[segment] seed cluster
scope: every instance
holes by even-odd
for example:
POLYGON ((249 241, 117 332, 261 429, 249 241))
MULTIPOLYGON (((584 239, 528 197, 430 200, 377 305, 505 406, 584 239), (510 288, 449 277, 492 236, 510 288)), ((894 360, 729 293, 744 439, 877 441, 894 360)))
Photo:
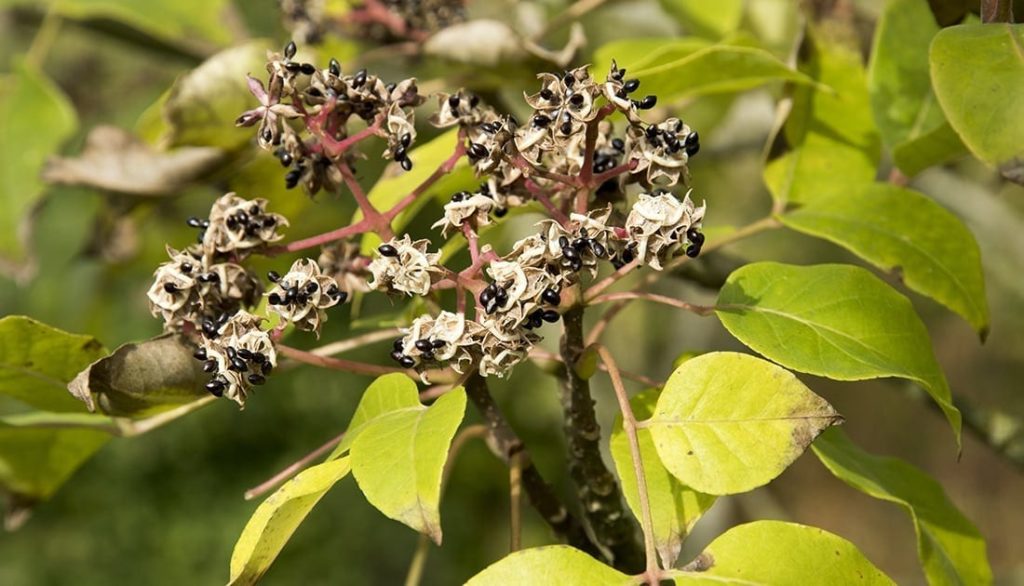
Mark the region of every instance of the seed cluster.
POLYGON ((268 279, 276 285, 267 295, 269 309, 302 330, 313 331, 319 336, 321 324, 327 320, 325 309, 346 301, 349 294, 340 289, 337 283, 332 277, 323 275, 317 263, 310 259, 298 259, 283 277, 272 270, 268 275, 268 279))
POLYGON ((423 102, 414 79, 389 84, 364 69, 344 76, 339 61, 332 59, 327 67, 321 69, 310 63, 295 60, 297 49, 293 41, 284 48, 283 54, 269 53, 266 67, 269 77, 267 86, 250 76, 249 89, 260 103, 259 107, 242 113, 236 120, 237 126, 255 126, 258 122, 257 142, 263 148, 272 152, 289 171, 285 174, 285 185, 290 189, 301 185, 311 196, 322 190, 337 191, 343 179, 336 163, 350 161, 343 144, 350 132, 349 123, 356 118, 374 127, 374 133, 385 138, 388 144, 383 156, 395 160, 407 171, 414 165, 407 155, 416 137, 414 108, 423 102), (303 118, 307 121, 300 131, 285 121, 294 118, 303 118))
POLYGON ((378 255, 370 264, 368 268, 374 280, 369 283, 370 287, 383 292, 422 296, 428 293, 432 284, 443 274, 443 269, 437 264, 441 253, 428 253, 429 240, 413 241, 406 235, 399 239, 393 239, 377 248, 378 255))
POLYGON ((203 361, 203 370, 212 375, 205 388, 216 397, 224 396, 243 406, 253 387, 264 384, 267 377, 277 365, 276 351, 269 335, 259 327, 262 319, 245 311, 240 311, 217 325, 213 331, 207 332, 205 328, 202 343, 194 354, 196 359, 203 361))

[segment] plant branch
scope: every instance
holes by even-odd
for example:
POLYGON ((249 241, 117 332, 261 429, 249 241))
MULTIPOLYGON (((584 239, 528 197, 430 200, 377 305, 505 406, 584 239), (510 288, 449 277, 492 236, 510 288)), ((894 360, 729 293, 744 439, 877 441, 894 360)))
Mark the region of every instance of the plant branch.
POLYGON ((284 356, 306 364, 363 375, 376 376, 384 374, 399 372, 408 374, 415 380, 416 376, 412 371, 400 368, 348 360, 319 355, 314 353, 279 344, 275 347, 278 352, 284 356))
POLYGON ((577 372, 577 363, 584 351, 583 326, 583 307, 576 305, 563 314, 564 330, 560 346, 560 354, 565 365, 562 379, 562 404, 564 415, 564 426, 568 447, 569 473, 575 485, 587 519, 598 543, 610 552, 615 567, 627 571, 638 571, 644 568, 643 551, 637 539, 636 526, 624 509, 621 492, 615 477, 605 464, 600 448, 601 430, 598 424, 588 381, 577 372))
POLYGON ((455 150, 452 155, 437 168, 433 173, 411 192, 402 199, 390 210, 384 214, 388 221, 390 222, 430 188, 435 183, 442 177, 452 171, 457 164, 460 158, 465 155, 466 149, 463 135, 460 131, 455 150))
POLYGON ((334 447, 340 443, 345 434, 344 432, 327 441, 322 445, 288 466, 264 482, 244 492, 244 500, 251 500, 273 490, 306 468, 315 460, 331 451, 334 447))
POLYGON ((623 418, 623 430, 627 436, 636 479, 641 511, 640 519, 643 531, 646 563, 646 576, 649 584, 658 584, 660 570, 658 562, 653 533, 653 524, 649 501, 648 489, 639 444, 637 432, 637 422, 633 412, 617 366, 608 350, 602 346, 597 346, 596 349, 602 361, 607 367, 623 418))
POLYGON ((268 256, 280 253, 293 252, 324 245, 328 243, 371 231, 374 227, 373 223, 369 220, 365 218, 353 224, 321 234, 304 239, 292 242, 286 245, 274 248, 267 251, 268 256))
POLYGON ((701 316, 707 316, 713 314, 716 309, 712 306, 706 306, 691 304, 681 300, 666 296, 652 293, 636 291, 629 291, 625 292, 618 292, 602 295, 591 299, 589 303, 592 305, 621 300, 632 300, 637 299, 649 301, 685 310, 701 316))
POLYGON ((522 486, 532 505, 559 538, 563 539, 571 545, 596 557, 600 553, 590 540, 584 528, 577 518, 569 512, 551 487, 543 478, 533 462, 526 447, 504 417, 490 393, 485 379, 475 372, 466 380, 465 387, 468 396, 488 426, 489 432, 488 444, 494 454, 507 463, 511 462, 513 457, 517 457, 522 468, 521 473, 522 486))

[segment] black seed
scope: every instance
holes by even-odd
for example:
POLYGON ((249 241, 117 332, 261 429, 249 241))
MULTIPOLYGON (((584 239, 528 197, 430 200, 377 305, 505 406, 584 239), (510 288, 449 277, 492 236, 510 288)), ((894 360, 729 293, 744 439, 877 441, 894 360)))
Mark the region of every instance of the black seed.
POLYGON ((612 147, 616 150, 620 152, 624 152, 625 145, 624 141, 620 138, 614 138, 611 142, 612 147))
POLYGON ((398 251, 393 245, 387 244, 382 244, 378 247, 378 251, 382 256, 389 257, 398 257, 398 251))
POLYGON ((489 302, 485 304, 484 309, 485 307, 485 312, 489 315, 494 313, 498 309, 498 304, 496 300, 492 298, 489 302))
POLYGON ((426 339, 420 339, 415 342, 415 347, 422 352, 427 352, 431 350, 432 346, 430 340, 426 339))
POLYGON ((485 288, 481 293, 479 297, 479 302, 486 307, 494 300, 494 293, 493 289, 489 288, 485 288))
POLYGON ((273 369, 273 365, 268 361, 262 363, 260 367, 261 373, 265 376, 269 375, 273 369))
POLYGON ((553 310, 545 310, 542 315, 542 319, 550 323, 555 323, 560 319, 560 315, 557 311, 553 310))
POLYGON ((301 64, 294 62, 289 62, 284 64, 284 68, 291 73, 298 73, 301 69, 301 64))
POLYGON ((221 397, 226 386, 221 382, 217 380, 210 380, 205 386, 206 390, 215 396, 221 397))
POLYGON ((427 361, 427 362, 434 361, 435 357, 433 353, 434 352, 428 351, 427 352, 423 352, 420 356, 422 360, 427 361))
POLYGON ((571 73, 567 72, 563 75, 563 82, 568 88, 572 88, 576 80, 571 73))
POLYGON ((360 69, 356 74, 353 80, 352 85, 353 87, 358 88, 365 84, 367 77, 367 73, 366 69, 360 69))
POLYGON ((268 305, 282 305, 283 301, 278 293, 271 293, 268 297, 268 305))
POLYGON ((203 347, 199 347, 193 352, 193 357, 198 360, 207 360, 207 350, 203 347))
POLYGON ((285 183, 287 189, 291 189, 297 186, 297 185, 300 180, 303 173, 303 169, 301 168, 294 169, 288 172, 285 176, 285 183))
POLYGON ((306 293, 311 295, 311 294, 316 292, 319 288, 318 282, 313 281, 307 283, 305 289, 306 293))
POLYGON ((190 216, 186 221, 187 225, 194 228, 199 228, 203 227, 202 222, 199 218, 195 216, 190 216))
POLYGON ((255 363, 260 365, 264 364, 267 360, 266 356, 260 352, 252 352, 252 359, 255 363))
POLYGON ((301 72, 306 75, 312 75, 316 72, 316 68, 313 64, 309 63, 302 63, 301 68, 301 72))
POLYGON ((341 74, 341 68, 340 63, 336 59, 332 58, 329 64, 329 73, 338 78, 341 74))
POLYGON ((163 288, 165 292, 173 294, 179 291, 179 288, 173 283, 168 282, 164 284, 163 288))
POLYGON ((542 128, 546 127, 550 124, 551 120, 550 118, 542 114, 536 114, 533 119, 533 124, 538 127, 542 128))
POLYGON ((484 145, 477 143, 470 143, 469 148, 468 148, 470 156, 475 158, 480 159, 487 157, 489 153, 488 149, 484 145))
POLYGON ((415 364, 415 360, 411 357, 407 356, 403 356, 399 361, 399 364, 404 368, 412 368, 415 364))
POLYGON ((468 193, 461 191, 454 193, 451 197, 451 202, 460 202, 464 200, 468 193))
POLYGON ((574 106, 579 107, 584 103, 584 96, 578 93, 573 95, 569 98, 569 102, 574 106))
POLYGON ((699 255, 700 251, 700 247, 695 244, 692 244, 686 248, 685 255, 691 258, 695 258, 699 255))
POLYGON ((401 168, 406 171, 410 171, 413 167, 413 163, 410 159, 406 158, 402 160, 401 159, 400 164, 401 168))
POLYGON ((237 355, 244 360, 252 360, 254 355, 251 351, 245 348, 239 348, 237 351, 237 355))
POLYGON ((562 134, 568 135, 572 133, 573 126, 571 122, 567 121, 560 126, 560 130, 562 134))
POLYGON ((294 41, 290 41, 284 48, 284 55, 286 59, 290 59, 294 57, 297 51, 297 47, 294 41))
POLYGON ((280 274, 275 271, 270 271, 267 273, 267 277, 271 282, 276 283, 280 280, 281 276, 280 274))
POLYGON ((460 103, 460 98, 458 95, 454 94, 448 98, 448 103, 449 107, 453 110, 457 109, 460 103))
POLYGON ((313 97, 318 98, 323 96, 323 94, 318 88, 314 87, 309 87, 306 91, 308 95, 313 97))
POLYGON ((248 382, 254 385, 262 385, 266 382, 266 378, 263 375, 255 373, 250 373, 247 377, 248 382))
POLYGON ((599 258, 605 258, 607 255, 607 249, 603 245, 596 241, 591 241, 591 248, 595 256, 599 258))
POLYGON ((496 208, 493 213, 494 213, 494 216, 499 218, 503 217, 508 213, 508 209, 506 208, 496 208))
POLYGON ((472 108, 476 108, 479 103, 479 97, 475 95, 471 95, 469 101, 471 109, 472 108))
POLYGON ((267 215, 262 220, 262 226, 265 228, 270 228, 276 224, 276 217, 267 215))
POLYGON ((402 337, 398 339, 396 339, 393 343, 393 350, 396 351, 400 351, 404 349, 404 345, 402 337))
MULTIPOLYGON (((392 352, 391 352, 390 356, 393 360, 397 362, 401 360, 404 356, 403 351, 402 353, 401 349, 397 349, 392 352)), ((401 342, 401 340, 398 341, 401 342)))
POLYGON ((402 135, 400 140, 402 147, 408 148, 411 144, 412 138, 410 133, 406 133, 402 135))
POLYGON ((446 345, 446 341, 441 339, 436 339, 431 342, 432 349, 438 349, 443 347, 446 345))
POLYGON ((702 246, 705 240, 705 235, 691 228, 691 229, 687 231, 687 237, 690 242, 699 246, 702 246))
POLYGON ((657 97, 653 95, 648 95, 641 100, 636 106, 640 109, 645 110, 653 108, 657 102, 657 97))
POLYGON ((548 288, 543 291, 542 296, 543 301, 548 304, 554 306, 558 306, 561 302, 561 298, 559 293, 552 288, 548 288))
POLYGON ((217 365, 216 361, 212 360, 207 360, 203 365, 204 372, 211 373, 215 372, 217 369, 217 365))
POLYGON ((572 262, 579 260, 579 252, 577 249, 570 246, 562 247, 562 252, 564 256, 572 262))
POLYGON ((569 245, 569 241, 567 237, 563 235, 559 237, 558 242, 560 248, 567 248, 569 245))
POLYGON ((502 307, 506 305, 509 299, 507 290, 500 288, 496 290, 495 299, 499 306, 502 307))
POLYGON ((400 145, 394 150, 393 155, 396 161, 401 161, 407 158, 407 152, 406 147, 400 145))
POLYGON ((623 88, 627 93, 631 93, 637 90, 640 85, 640 81, 637 79, 632 79, 625 82, 623 88))
POLYGON ((388 83, 385 87, 387 92, 390 93, 394 91, 397 86, 397 84, 393 82, 392 83, 388 83))
POLYGON ((699 144, 699 133, 696 131, 691 131, 685 138, 685 142, 686 146, 694 145, 699 144))
POLYGON ((237 356, 237 352, 235 348, 231 347, 227 347, 226 349, 226 353, 229 359, 233 359, 237 356))
POLYGON ((180 266, 181 273, 188 274, 192 272, 193 266, 189 263, 182 263, 180 266))
POLYGON ((235 358, 231 360, 230 369, 240 372, 245 372, 248 368, 248 366, 245 361, 244 361, 239 358, 235 358))
POLYGON ((548 88, 544 88, 540 91, 539 95, 542 99, 546 100, 550 100, 553 96, 553 92, 549 89, 548 88))
POLYGON ((688 157, 692 157, 698 153, 700 149, 700 143, 696 143, 691 145, 686 146, 686 152, 688 157))

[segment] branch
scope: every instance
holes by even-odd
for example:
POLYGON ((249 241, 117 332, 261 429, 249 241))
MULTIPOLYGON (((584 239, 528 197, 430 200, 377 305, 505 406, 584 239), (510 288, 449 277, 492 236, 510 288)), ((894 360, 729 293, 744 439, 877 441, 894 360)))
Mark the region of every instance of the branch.
POLYGON ((330 451, 340 443, 345 434, 344 432, 332 438, 322 445, 290 465, 259 485, 248 490, 244 494, 244 500, 251 500, 264 494, 274 489, 306 468, 314 461, 330 451))
POLYGON ((306 364, 363 375, 376 376, 397 372, 409 374, 411 378, 417 378, 416 374, 408 370, 400 368, 322 356, 306 351, 279 344, 275 347, 278 352, 284 356, 306 364))
POLYGON ((644 555, 637 538, 636 525, 624 509, 621 491, 614 476, 605 465, 600 448, 601 431, 597 421, 588 380, 581 377, 576 370, 577 361, 583 353, 583 307, 576 306, 563 313, 564 331, 560 346, 560 353, 565 364, 563 381, 562 402, 565 422, 564 426, 568 447, 569 473, 575 485, 587 519, 598 543, 610 551, 615 567, 627 571, 638 571, 644 568, 644 555))
POLYGON ((667 296, 644 292, 633 291, 629 292, 619 292, 602 295, 591 299, 589 303, 592 305, 621 300, 628 300, 641 299, 689 311, 697 315, 704 316, 711 315, 716 309, 712 306, 706 306, 691 304, 687 302, 667 296))
POLYGON ((507 463, 511 463, 514 457, 518 458, 521 469, 521 479, 522 485, 532 505, 557 535, 571 545, 596 557, 600 555, 595 545, 591 542, 579 520, 569 512, 550 486, 543 478, 531 459, 526 447, 505 419, 490 393, 484 378, 475 373, 466 380, 465 387, 467 394, 485 421, 490 431, 488 445, 497 456, 507 463))
POLYGON ((623 429, 628 438, 631 458, 634 468, 641 511, 641 522, 643 531, 646 563, 645 575, 649 584, 658 584, 660 571, 655 547, 653 531, 653 524, 649 501, 648 490, 637 432, 637 422, 632 410, 616 364, 607 349, 602 346, 597 346, 597 351, 603 363, 607 366, 623 418, 623 429))

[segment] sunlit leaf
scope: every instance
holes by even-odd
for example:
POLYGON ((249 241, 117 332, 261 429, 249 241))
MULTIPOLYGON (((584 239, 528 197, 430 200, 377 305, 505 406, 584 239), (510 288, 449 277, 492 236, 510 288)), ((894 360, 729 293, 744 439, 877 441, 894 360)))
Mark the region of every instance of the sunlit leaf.
POLYGON ((534 586, 562 586, 572 584, 595 586, 624 586, 635 583, 630 577, 600 562, 583 552, 566 545, 555 545, 528 549, 513 553, 486 568, 467 582, 465 586, 506 586, 520 584, 534 586))
MULTIPOLYGON (((715 496, 699 493, 682 484, 662 464, 649 429, 637 429, 653 526, 653 531, 659 555, 665 567, 673 566, 681 550, 683 542, 692 527, 716 500, 715 496)), ((641 516, 639 493, 628 439, 622 428, 622 420, 619 416, 613 428, 610 441, 610 450, 626 501, 637 518, 641 516)), ((630 401, 633 412, 637 419, 646 419, 652 416, 660 393, 658 389, 651 389, 634 396, 630 401)))
POLYGON ((790 369, 839 380, 859 380, 888 377, 905 378, 920 384, 938 404, 953 428, 958 446, 960 441, 961 415, 952 403, 950 389, 932 351, 928 332, 907 298, 864 269, 849 265, 820 265, 803 267, 771 262, 760 262, 744 266, 731 274, 719 294, 716 312, 725 327, 743 343, 770 359, 790 369))
POLYGON ((71 334, 23 316, 8 316, 0 319, 0 394, 15 398, 39 409, 61 412, 84 411, 84 405, 68 392, 67 384, 83 369, 106 354, 106 350, 94 337, 71 334))
POLYGON ((893 581, 872 564, 852 543, 823 529, 779 521, 757 521, 735 527, 718 537, 692 562, 681 572, 674 572, 676 584, 686 585, 726 583, 752 585, 852 584, 877 585, 893 585, 893 581))
POLYGON ((29 211, 42 192, 45 186, 39 176, 44 163, 77 128, 77 116, 71 104, 59 88, 35 67, 19 59, 14 61, 12 73, 0 77, 0 177, 0 256, 18 261, 24 258, 24 224, 29 211))
POLYGON ((942 29, 935 37, 930 49, 931 77, 938 100, 950 123, 973 153, 984 161, 996 167, 1007 168, 1024 165, 1024 101, 1017 99, 1024 85, 1024 24, 971 24, 942 29))
POLYGON ((880 138, 874 126, 867 90, 864 70, 859 50, 810 32, 804 42, 805 59, 799 65, 800 70, 835 91, 819 91, 807 86, 795 87, 791 111, 778 135, 764 171, 764 179, 773 197, 782 202, 806 203, 818 198, 847 193, 851 187, 873 181, 880 154, 880 138))
POLYGON ((110 355, 95 362, 80 372, 68 386, 71 393, 84 402, 89 409, 114 416, 141 418, 187 404, 209 395, 204 386, 210 376, 203 372, 201 362, 192 356, 194 349, 180 336, 168 334, 145 341, 122 345, 110 355))
POLYGON ((933 20, 927 0, 894 0, 887 3, 878 22, 868 72, 868 85, 874 119, 885 143, 892 151, 896 165, 906 174, 912 175, 929 166, 941 163, 965 151, 964 146, 952 131, 932 91, 929 73, 928 48, 939 27, 933 20))
POLYGON ((627 69, 627 77, 632 77, 633 71, 662 62, 673 61, 689 56, 701 49, 709 47, 713 44, 707 40, 689 37, 685 38, 651 38, 644 37, 615 40, 603 45, 595 51, 592 70, 596 75, 601 75, 610 70, 612 60, 616 61, 618 66, 627 69))
POLYGON ((269 568, 303 520, 331 487, 351 471, 349 458, 340 458, 308 468, 286 483, 260 504, 242 531, 231 556, 229 584, 236 586, 256 584, 269 568))
POLYGON ((347 452, 358 435, 365 429, 367 424, 381 416, 398 411, 418 411, 424 409, 418 398, 417 385, 407 376, 399 372, 380 376, 365 390, 342 440, 332 453, 329 459, 337 458, 347 452))
POLYGON ((796 459, 822 430, 841 421, 840 417, 826 401, 812 392, 791 373, 774 364, 750 355, 728 352, 713 352, 690 359, 677 368, 666 383, 653 415, 644 425, 649 428, 659 456, 667 469, 685 485, 707 494, 731 494, 749 491, 774 479, 796 459))
POLYGON ((913 191, 886 184, 875 184, 870 186, 849 191, 841 196, 817 200, 779 218, 785 225, 805 233, 824 238, 841 245, 880 268, 897 273, 909 288, 933 298, 964 317, 984 338, 989 327, 989 315, 979 249, 974 237, 958 218, 927 197, 913 191))
POLYGON ((170 40, 189 41, 197 38, 221 45, 227 44, 231 39, 230 29, 226 26, 230 8, 230 0, 147 0, 143 3, 136 0, 56 0, 60 15, 71 18, 86 19, 106 18, 122 22, 149 34, 170 40))
POLYGON ((442 539, 439 511, 442 474, 452 440, 464 415, 466 399, 465 391, 460 387, 443 394, 432 406, 411 410, 396 411, 372 419, 353 442, 350 453, 352 461, 353 473, 360 488, 370 503, 387 516, 428 535, 439 545, 442 539))
POLYGON ((918 552, 929 584, 988 584, 992 582, 992 574, 988 562, 985 543, 979 532, 948 498, 940 484, 918 469, 898 459, 874 456, 860 449, 841 430, 831 430, 819 438, 812 446, 816 455, 833 474, 854 488, 875 498, 899 504, 905 508, 913 521, 918 540, 918 552))

